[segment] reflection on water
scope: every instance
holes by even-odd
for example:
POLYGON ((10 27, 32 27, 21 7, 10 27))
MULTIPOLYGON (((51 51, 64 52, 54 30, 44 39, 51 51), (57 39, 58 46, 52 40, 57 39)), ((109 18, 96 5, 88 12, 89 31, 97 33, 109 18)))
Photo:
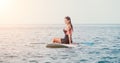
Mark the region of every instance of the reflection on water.
POLYGON ((74 29, 73 38, 74 42, 79 43, 79 46, 75 48, 59 48, 53 49, 47 48, 45 47, 47 43, 51 43, 51 39, 54 37, 63 37, 64 35, 63 31, 62 33, 62 27, 63 29, 64 25, 42 25, 32 26, 28 25, 30 26, 15 27, 7 28, 0 28, 0 63, 120 63, 120 26, 118 25, 74 25, 74 29))

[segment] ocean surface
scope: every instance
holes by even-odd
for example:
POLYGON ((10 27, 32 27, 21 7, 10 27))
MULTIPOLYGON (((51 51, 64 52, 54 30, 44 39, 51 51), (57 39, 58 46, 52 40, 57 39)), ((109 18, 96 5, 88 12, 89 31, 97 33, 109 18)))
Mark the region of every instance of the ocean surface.
POLYGON ((63 30, 64 26, 65 25, 59 25, 55 24, 57 25, 22 25, 14 26, 8 27, 10 26, 4 27, 0 27, 0 63, 120 63, 120 25, 82 25, 76 24, 78 25, 73 25, 74 27, 73 38, 72 36, 73 40, 74 43, 78 43, 78 46, 74 48, 46 48, 46 44, 51 43, 52 38, 57 37, 63 38, 64 36, 63 30))

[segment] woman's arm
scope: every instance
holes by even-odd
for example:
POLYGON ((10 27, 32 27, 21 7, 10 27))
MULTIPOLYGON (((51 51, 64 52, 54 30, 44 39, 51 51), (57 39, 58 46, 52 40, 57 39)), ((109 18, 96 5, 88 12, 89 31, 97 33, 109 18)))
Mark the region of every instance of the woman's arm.
POLYGON ((68 36, 69 42, 69 44, 72 44, 72 41, 70 33, 68 36))
POLYGON ((70 32, 71 26, 69 24, 67 27, 68 34, 69 44, 73 43, 72 42, 72 36, 70 32))

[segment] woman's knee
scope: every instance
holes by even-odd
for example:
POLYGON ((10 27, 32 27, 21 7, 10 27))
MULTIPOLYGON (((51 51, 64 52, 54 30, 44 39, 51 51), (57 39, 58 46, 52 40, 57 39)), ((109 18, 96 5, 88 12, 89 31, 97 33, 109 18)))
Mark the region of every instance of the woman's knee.
POLYGON ((55 42, 55 38, 54 39, 53 37, 52 42, 55 42))
POLYGON ((54 38, 53 37, 52 42, 61 42, 60 38, 54 38))

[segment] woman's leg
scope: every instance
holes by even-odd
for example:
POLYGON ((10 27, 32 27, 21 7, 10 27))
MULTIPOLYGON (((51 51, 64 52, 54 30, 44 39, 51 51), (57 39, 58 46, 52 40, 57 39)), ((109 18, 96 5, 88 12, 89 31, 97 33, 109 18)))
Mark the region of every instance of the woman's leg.
POLYGON ((53 38, 52 42, 55 43, 61 43, 61 38, 53 38))

